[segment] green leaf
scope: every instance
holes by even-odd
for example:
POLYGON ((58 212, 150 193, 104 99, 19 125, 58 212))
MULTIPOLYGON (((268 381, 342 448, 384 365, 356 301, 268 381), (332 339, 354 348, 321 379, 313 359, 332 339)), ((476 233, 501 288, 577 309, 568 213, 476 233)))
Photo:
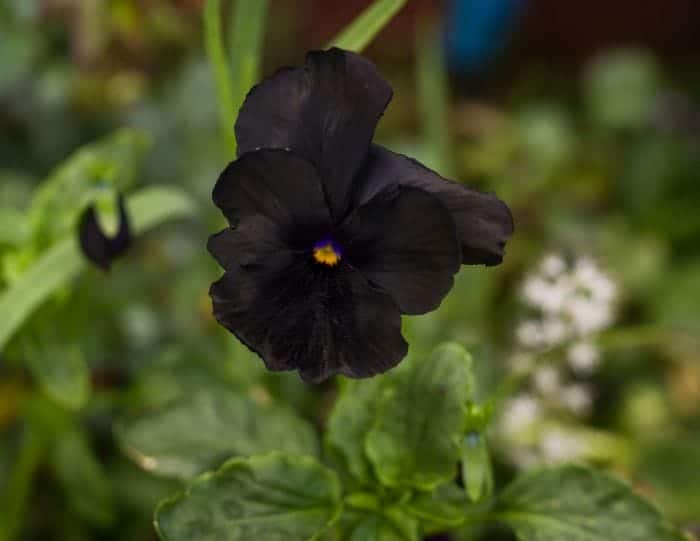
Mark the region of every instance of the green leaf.
POLYGON ((441 483, 454 478, 459 457, 459 443, 464 429, 465 419, 464 409, 473 392, 473 376, 471 370, 471 357, 460 345, 446 344, 439 347, 425 360, 409 359, 393 373, 391 383, 379 402, 377 422, 367 436, 366 451, 381 482, 390 486, 404 485, 422 489, 431 490, 441 483))
POLYGON ((483 434, 476 432, 470 432, 463 438, 461 450, 462 477, 466 492, 472 502, 476 503, 490 496, 493 490, 493 478, 491 462, 487 444, 483 434))
POLYGON ((453 482, 446 484, 442 490, 438 490, 431 492, 421 492, 415 493, 411 499, 406 503, 402 505, 402 509, 410 515, 423 522, 426 522, 446 528, 453 528, 459 526, 465 519, 464 501, 464 497, 462 493, 458 499, 453 497, 454 492, 461 492, 458 486, 453 482))
MULTIPOLYGON (((268 7, 268 0, 260 0, 253 2, 246 0, 236 0, 233 7, 233 18, 230 33, 231 70, 233 85, 232 104, 234 116, 229 119, 230 127, 234 126, 238 112, 247 94, 251 88, 259 79, 261 66, 263 40, 268 7)), ((234 145, 234 154, 237 149, 234 145)))
POLYGON ((13 208, 5 207, 0 208, 0 245, 9 245, 15 247, 21 246, 29 236, 29 228, 25 216, 19 211, 13 208))
POLYGON ((78 409, 86 404, 90 389, 89 370, 81 351, 75 344, 64 344, 52 338, 47 340, 43 337, 33 336, 22 341, 22 351, 31 372, 46 394, 53 400, 70 409, 78 409))
POLYGON ((343 380, 341 389, 328 421, 326 436, 326 443, 344 458, 348 470, 354 478, 363 484, 370 483, 374 478, 371 466, 365 452, 365 442, 366 436, 375 421, 377 402, 379 398, 384 378, 379 377, 363 381, 343 380))
POLYGON ((236 111, 233 100, 231 75, 226 56, 222 29, 220 0, 206 0, 204 8, 204 26, 205 46, 209 60, 211 64, 215 81, 219 106, 219 115, 221 131, 226 148, 232 150, 235 156, 236 143, 233 129, 236 111))
POLYGON ((184 492, 162 503, 156 510, 155 524, 161 539, 165 541, 247 541, 257 539, 268 541, 314 540, 339 517, 341 510, 341 487, 335 474, 310 457, 297 457, 276 453, 267 455, 232 460, 224 464, 218 471, 201 476, 184 492))
POLYGON ((349 541, 418 541, 419 538, 417 521, 393 510, 389 510, 389 517, 376 515, 372 515, 359 522, 350 535, 349 541))
POLYGON ((328 44, 327 48, 333 47, 337 47, 355 52, 361 52, 392 19, 406 3, 407 0, 376 0, 373 4, 368 7, 359 15, 328 44))
MULTIPOLYGON (((87 266, 75 237, 71 236, 55 243, 9 288, 0 294, 0 353, 14 334, 34 311, 56 291, 78 275, 87 266)), ((139 234, 157 225, 170 219, 186 217, 193 213, 194 207, 189 197, 179 190, 155 187, 142 190, 128 198, 128 209, 135 234, 139 234)))
POLYGON ((170 404, 162 409, 138 418, 123 421, 117 425, 116 433, 121 444, 127 452, 144 468, 164 475, 189 478, 221 464, 224 460, 234 456, 248 456, 277 450, 295 454, 318 454, 317 439, 312 427, 288 409, 276 405, 260 406, 249 399, 227 390, 205 389, 170 404))
POLYGON ((582 466, 569 465, 560 467, 539 469, 525 474, 514 481, 501 495, 494 512, 494 517, 510 526, 520 541, 619 541, 684 541, 683 535, 661 516, 657 509, 632 491, 628 485, 605 474, 582 466))
POLYGON ((107 188, 122 192, 135 183, 144 155, 150 144, 148 139, 142 132, 131 129, 122 129, 96 142, 82 147, 62 163, 37 190, 28 212, 28 221, 34 238, 42 244, 61 238, 74 227, 78 217, 86 205, 107 188))
POLYGON ((70 430, 60 436, 56 442, 51 457, 51 461, 55 474, 63 489, 67 505, 72 511, 91 523, 98 525, 108 525, 115 519, 115 509, 111 485, 101 464, 94 455, 83 433, 76 430, 70 430))

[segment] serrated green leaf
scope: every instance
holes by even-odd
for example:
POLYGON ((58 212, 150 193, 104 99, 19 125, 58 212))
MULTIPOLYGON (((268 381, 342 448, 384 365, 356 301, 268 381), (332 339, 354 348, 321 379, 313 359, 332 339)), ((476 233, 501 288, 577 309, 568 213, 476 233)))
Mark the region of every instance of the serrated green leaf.
MULTIPOLYGON (((9 288, 0 294, 0 352, 4 348, 7 342, 33 312, 58 289, 77 276, 87 265, 74 236, 70 236, 55 243, 9 288)), ((194 207, 190 198, 179 190, 155 187, 142 190, 128 197, 127 206, 135 234, 140 234, 150 228, 170 219, 188 216, 193 213, 194 207)))
POLYGON ((405 5, 407 0, 377 0, 361 13, 343 30, 329 43, 327 47, 337 47, 351 51, 357 52, 361 52, 391 20, 400 10, 405 5))
POLYGON ((684 541, 684 536, 662 517, 658 510, 645 500, 633 492, 628 485, 608 475, 583 466, 568 465, 559 467, 539 469, 525 474, 518 478, 501 494, 494 512, 494 517, 512 528, 520 541, 620 541, 684 541))
MULTIPOLYGON (((417 493, 406 503, 402 505, 402 509, 412 516, 421 521, 427 522, 447 528, 451 528, 459 526, 465 520, 465 514, 464 505, 457 505, 454 499, 443 497, 443 492, 439 491, 417 493)), ((456 484, 452 483, 454 489, 459 490, 456 484)), ((466 504, 462 495, 462 500, 458 502, 466 504)))
POLYGON ((155 522, 160 538, 164 541, 248 541, 256 539, 268 541, 315 540, 337 519, 341 511, 341 486, 335 474, 310 457, 297 457, 276 453, 267 455, 232 460, 224 464, 218 471, 201 476, 184 492, 162 503, 156 511, 155 522))
POLYGON ((425 360, 409 359, 393 375, 391 381, 379 402, 377 422, 367 436, 366 451, 381 482, 389 486, 403 485, 428 490, 455 477, 459 453, 459 444, 464 428, 465 418, 464 407, 473 394, 473 377, 471 369, 471 357, 460 345, 446 344, 439 347, 425 360))
POLYGON ((113 495, 110 483, 102 466, 92 452, 84 434, 76 430, 71 430, 59 436, 54 445, 51 456, 51 462, 55 474, 63 490, 67 505, 74 512, 93 524, 100 525, 108 525, 114 520, 115 514, 113 495))
POLYGON ((123 421, 117 425, 116 432, 118 439, 125 451, 145 469, 169 476, 189 478, 218 466, 229 457, 255 455, 277 450, 294 454, 316 455, 318 451, 318 442, 312 426, 286 408, 274 405, 262 406, 245 397, 228 390, 206 389, 171 403, 164 408, 138 418, 123 421))
POLYGON ((372 467, 365 453, 365 438, 374 423, 376 415, 376 405, 379 398, 384 378, 379 377, 368 380, 360 381, 344 380, 337 400, 330 415, 327 426, 326 443, 342 456, 351 475, 362 484, 370 483, 373 479, 372 467))

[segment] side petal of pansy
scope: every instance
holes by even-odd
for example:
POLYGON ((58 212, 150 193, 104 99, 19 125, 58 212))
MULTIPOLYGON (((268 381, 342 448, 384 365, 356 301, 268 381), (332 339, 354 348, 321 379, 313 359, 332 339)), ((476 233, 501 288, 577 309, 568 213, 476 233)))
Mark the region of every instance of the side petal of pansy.
POLYGON ((284 68, 253 88, 247 96, 236 121, 235 130, 240 154, 261 148, 275 148, 290 149, 317 166, 332 215, 341 218, 347 210, 353 180, 366 159, 376 125, 392 97, 392 89, 371 61, 353 53, 334 48, 326 51, 314 51, 307 54, 305 66, 297 68, 284 68))
POLYGON ((81 250, 88 260, 104 270, 108 270, 113 260, 125 253, 131 244, 132 240, 131 228, 125 202, 121 193, 118 197, 119 225, 116 234, 112 237, 108 237, 104 232, 99 222, 94 203, 87 207, 79 219, 78 234, 81 250))
POLYGON ((452 287, 454 274, 460 269, 461 254, 454 221, 450 213, 439 200, 423 190, 406 187, 396 189, 389 187, 355 210, 341 227, 341 242, 346 246, 348 260, 371 282, 391 295, 403 314, 421 314, 435 309, 452 287))
POLYGON ((489 266, 497 265, 502 261, 507 241, 515 231, 512 215, 507 205, 493 194, 480 192, 458 183, 446 179, 411 158, 391 151, 379 145, 373 144, 370 150, 369 158, 356 197, 358 203, 362 204, 372 198, 386 186, 394 184, 422 189, 437 197, 449 211, 455 222, 461 246, 463 264, 483 264, 489 266))

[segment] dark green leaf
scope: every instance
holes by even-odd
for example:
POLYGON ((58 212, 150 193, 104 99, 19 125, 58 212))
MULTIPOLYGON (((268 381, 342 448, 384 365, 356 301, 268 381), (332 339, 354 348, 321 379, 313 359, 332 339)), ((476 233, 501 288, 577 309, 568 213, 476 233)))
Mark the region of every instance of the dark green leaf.
POLYGON ((125 451, 144 468, 164 475, 188 478, 219 465, 225 460, 233 456, 248 456, 277 450, 297 454, 317 455, 317 439, 312 427, 289 410, 275 405, 261 406, 249 399, 232 392, 219 389, 205 389, 171 403, 162 409, 138 418, 124 421, 117 425, 116 434, 125 451))
POLYGON ((629 486, 614 478, 583 466, 570 465, 554 468, 546 468, 527 473, 517 479, 502 493, 495 510, 495 518, 509 525, 514 531, 520 541, 626 541, 681 541, 685 538, 649 503, 633 492, 629 486))
POLYGON ((471 357, 460 345, 446 344, 439 347, 425 360, 409 359, 392 375, 392 380, 379 403, 377 422, 367 436, 366 449, 381 482, 390 486, 403 485, 429 490, 455 477, 459 453, 459 443, 464 429, 465 419, 464 409, 473 392, 473 378, 471 370, 471 357))
POLYGON ((163 541, 241 541, 260 540, 271 541, 314 540, 339 517, 341 509, 341 487, 335 474, 310 457, 296 457, 275 453, 269 455, 230 460, 217 471, 201 476, 184 492, 162 503, 156 511, 156 527, 163 541))

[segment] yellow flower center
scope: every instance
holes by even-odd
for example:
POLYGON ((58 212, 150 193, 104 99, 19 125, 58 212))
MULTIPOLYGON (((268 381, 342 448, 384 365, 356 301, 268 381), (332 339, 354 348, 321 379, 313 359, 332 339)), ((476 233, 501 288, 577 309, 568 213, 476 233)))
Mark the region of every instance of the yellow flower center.
POLYGON ((316 262, 330 266, 336 266, 340 261, 341 257, 334 247, 332 242, 328 241, 313 248, 313 256, 316 262))

